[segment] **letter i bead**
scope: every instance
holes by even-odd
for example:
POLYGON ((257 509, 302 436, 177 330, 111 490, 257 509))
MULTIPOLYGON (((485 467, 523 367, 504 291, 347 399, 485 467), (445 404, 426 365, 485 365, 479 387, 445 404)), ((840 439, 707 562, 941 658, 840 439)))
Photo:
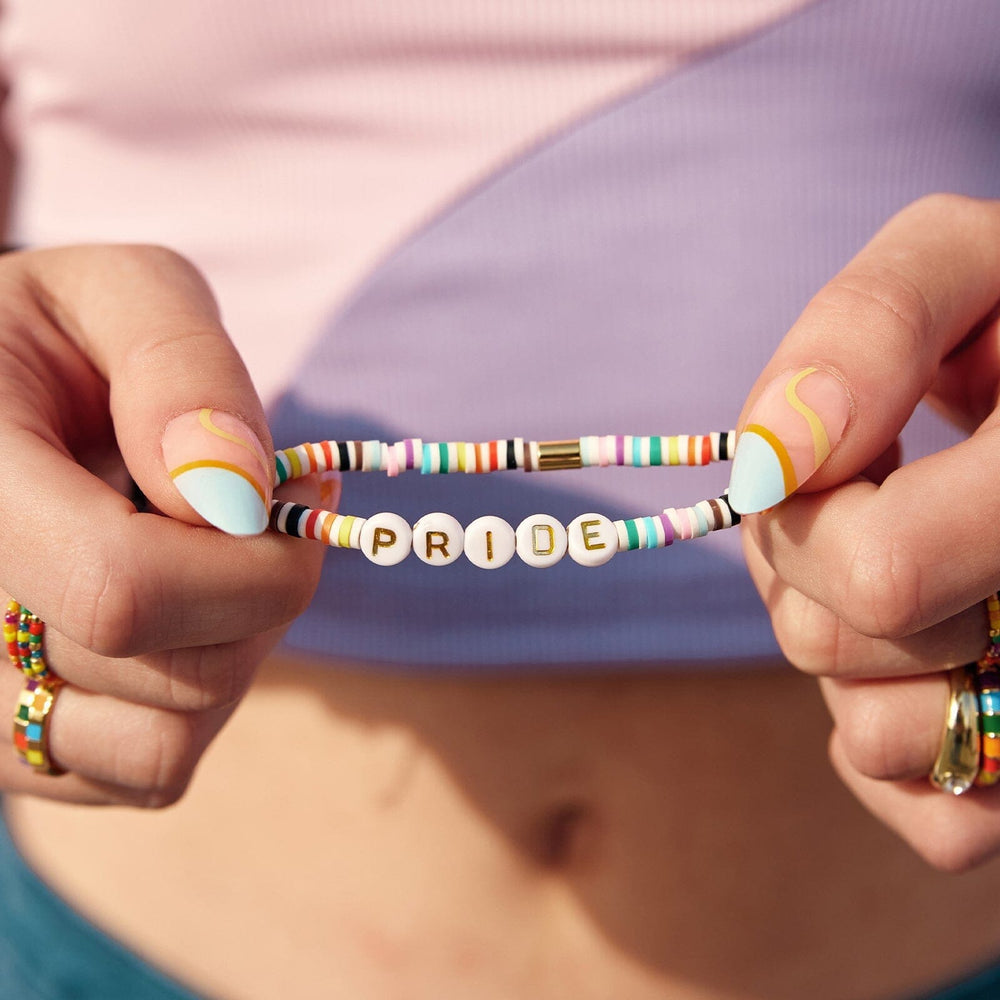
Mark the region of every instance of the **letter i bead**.
POLYGON ((465 527, 464 548, 466 557, 479 568, 488 569, 500 568, 510 561, 516 550, 516 533, 509 523, 497 516, 486 515, 478 518, 465 527))

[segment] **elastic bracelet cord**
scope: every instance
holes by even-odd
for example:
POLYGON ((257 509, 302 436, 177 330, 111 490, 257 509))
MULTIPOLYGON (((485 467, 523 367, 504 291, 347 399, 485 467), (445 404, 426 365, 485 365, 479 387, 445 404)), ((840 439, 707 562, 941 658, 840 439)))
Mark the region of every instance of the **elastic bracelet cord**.
POLYGON ((275 452, 275 485, 315 472, 332 471, 384 471, 391 478, 411 469, 426 474, 466 473, 471 474, 513 470, 530 472, 614 466, 654 467, 661 466, 699 466, 730 459, 735 445, 735 430, 700 435, 649 436, 613 435, 551 441, 532 441, 521 438, 501 439, 484 442, 425 442, 418 438, 407 438, 392 444, 376 440, 362 441, 326 441, 302 444, 275 452))
POLYGON ((1000 601, 997 594, 991 594, 987 600, 989 646, 976 665, 976 683, 979 701, 979 725, 981 741, 980 769, 975 784, 991 786, 1000 782, 1000 601))
POLYGON ((43 650, 44 622, 17 601, 9 599, 5 609, 3 628, 4 639, 10 662, 29 678, 48 679, 52 676, 46 663, 43 650))
MULTIPOLYGON (((584 513, 565 526, 549 514, 530 515, 514 527, 498 516, 486 515, 464 526, 451 515, 439 512, 427 514, 411 525, 398 514, 383 512, 365 518, 276 500, 272 503, 270 526, 274 531, 319 541, 331 547, 357 549, 377 565, 398 565, 412 552, 425 564, 437 566, 450 565, 464 555, 474 565, 487 569, 500 568, 516 556, 537 569, 553 565, 567 555, 585 567, 603 565, 618 552, 662 548, 740 523, 725 494, 687 507, 669 508, 652 515, 613 520, 597 513, 584 513)), ((533 441, 517 438, 478 442, 426 442, 412 437, 392 444, 379 441, 327 441, 303 444, 275 452, 275 486, 309 474, 330 471, 383 471, 391 477, 413 469, 425 474, 472 474, 516 470, 529 472, 614 466, 699 466, 730 459, 735 443, 735 430, 701 435, 650 436, 608 435, 553 441, 533 441)))

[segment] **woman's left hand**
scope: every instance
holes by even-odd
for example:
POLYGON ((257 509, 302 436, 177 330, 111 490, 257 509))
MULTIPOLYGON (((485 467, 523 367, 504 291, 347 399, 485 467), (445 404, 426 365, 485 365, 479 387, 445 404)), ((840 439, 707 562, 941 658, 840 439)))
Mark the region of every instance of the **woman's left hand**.
POLYGON ((938 792, 927 780, 941 742, 950 668, 979 659, 988 643, 984 598, 1000 587, 1000 203, 936 194, 912 204, 892 219, 842 272, 816 296, 790 331, 751 391, 740 425, 730 498, 735 509, 748 515, 743 520, 746 558, 785 655, 796 667, 819 676, 835 723, 829 751, 835 767, 857 798, 936 867, 952 870, 968 867, 1000 851, 1000 789, 976 789, 959 798, 938 792), (924 397, 970 434, 961 444, 900 467, 897 434, 924 397))

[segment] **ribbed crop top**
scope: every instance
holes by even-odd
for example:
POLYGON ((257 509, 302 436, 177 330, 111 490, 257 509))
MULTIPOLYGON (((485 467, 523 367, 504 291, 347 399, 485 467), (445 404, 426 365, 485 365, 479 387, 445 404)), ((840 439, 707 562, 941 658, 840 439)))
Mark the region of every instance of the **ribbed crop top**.
MULTIPOLYGON (((456 440, 705 433, 731 428, 755 376, 803 305, 895 209, 934 189, 1000 196, 1000 8, 991 0, 865 0, 509 5, 487 17, 481 6, 438 0, 425 5, 293 3, 276 18, 270 4, 81 2, 68 9, 43 0, 10 0, 3 13, 2 53, 10 82, 9 131, 18 158, 17 237, 28 243, 135 239, 174 245, 203 268, 268 403, 277 447, 315 439, 456 440)), ((742 564, 735 531, 687 545, 629 555, 592 570, 567 561, 545 572, 514 564, 494 574, 462 563, 435 569, 412 559, 388 571, 352 553, 331 551, 317 599, 289 633, 292 646, 378 664, 464 670, 700 662, 720 666, 777 653, 767 618, 742 564)), ((510 521, 543 511, 567 522, 586 510, 626 518, 715 496, 726 484, 725 466, 704 469, 590 469, 533 476, 345 476, 343 506, 353 513, 448 511, 464 523, 487 513, 510 521)), ((907 458, 945 446, 954 433, 921 412, 903 434, 907 458)))

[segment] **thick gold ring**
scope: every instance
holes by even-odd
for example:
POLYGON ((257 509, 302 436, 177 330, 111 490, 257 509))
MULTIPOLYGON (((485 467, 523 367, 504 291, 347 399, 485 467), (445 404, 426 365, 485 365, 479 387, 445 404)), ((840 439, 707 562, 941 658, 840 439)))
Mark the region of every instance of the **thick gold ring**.
POLYGON ((949 673, 949 696, 940 749, 930 774, 931 783, 941 791, 959 796, 975 784, 980 769, 980 710, 976 684, 976 664, 970 664, 952 669, 949 673))
POLYGON ((31 767, 36 773, 48 775, 60 775, 66 772, 53 763, 49 754, 48 721, 57 696, 63 684, 57 679, 44 680, 37 678, 28 678, 20 694, 13 722, 13 741, 15 750, 22 762, 31 767))

